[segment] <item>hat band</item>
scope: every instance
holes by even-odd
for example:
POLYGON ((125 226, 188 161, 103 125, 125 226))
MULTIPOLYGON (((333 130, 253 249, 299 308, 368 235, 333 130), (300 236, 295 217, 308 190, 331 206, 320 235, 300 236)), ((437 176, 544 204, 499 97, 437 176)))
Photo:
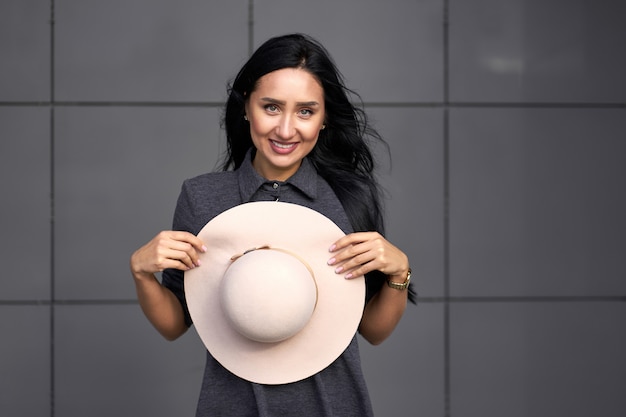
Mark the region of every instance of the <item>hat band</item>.
POLYGON ((312 278, 315 288, 316 293, 315 296, 315 306, 317 306, 317 302, 319 293, 317 283, 313 269, 306 260, 297 254, 291 251, 281 248, 276 248, 266 244, 260 246, 251 248, 246 250, 242 253, 231 256, 231 264, 243 256, 254 251, 259 250, 273 250, 281 252, 290 255, 295 258, 303 264, 309 272, 312 278))

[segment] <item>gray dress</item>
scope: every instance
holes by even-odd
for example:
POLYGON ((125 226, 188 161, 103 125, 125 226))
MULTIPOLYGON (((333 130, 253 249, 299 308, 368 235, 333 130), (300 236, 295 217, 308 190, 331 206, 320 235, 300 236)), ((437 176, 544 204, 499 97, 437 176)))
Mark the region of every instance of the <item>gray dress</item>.
MULTIPOLYGON (((265 385, 248 382, 232 374, 218 363, 208 351, 203 381, 197 408, 197 417, 216 416, 234 417, 261 416, 285 416, 314 417, 318 416, 365 417, 373 415, 369 396, 361 368, 356 334, 341 356, 325 369, 302 381, 280 385, 265 385)), ((281 201, 299 204, 320 212, 333 221, 346 233, 350 233, 352 229, 342 206, 327 182, 320 177, 310 162, 306 158, 297 173, 285 182, 267 181, 253 169, 250 151, 241 167, 235 171, 209 173, 184 182, 175 212, 173 228, 197 234, 207 222, 225 210, 246 202, 257 201, 281 201)), ((186 305, 184 291, 183 272, 176 270, 166 270, 163 274, 163 285, 170 289, 181 301, 187 325, 193 324, 186 305)))

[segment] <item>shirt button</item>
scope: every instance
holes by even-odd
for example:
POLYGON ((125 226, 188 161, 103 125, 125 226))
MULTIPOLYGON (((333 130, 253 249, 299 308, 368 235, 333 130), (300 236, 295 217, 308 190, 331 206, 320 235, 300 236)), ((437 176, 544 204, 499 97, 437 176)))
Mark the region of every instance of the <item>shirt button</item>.
POLYGON ((273 188, 276 189, 280 186, 279 185, 278 183, 273 183, 273 188))

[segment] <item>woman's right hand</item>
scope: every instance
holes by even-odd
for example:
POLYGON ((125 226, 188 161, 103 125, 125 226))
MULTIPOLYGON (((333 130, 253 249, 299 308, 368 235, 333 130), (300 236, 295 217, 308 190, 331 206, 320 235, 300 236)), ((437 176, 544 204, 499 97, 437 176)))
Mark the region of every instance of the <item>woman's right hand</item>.
POLYGON ((131 270, 134 276, 138 279, 145 277, 149 277, 156 273, 169 268, 177 269, 185 271, 200 265, 199 257, 199 253, 204 253, 207 249, 198 237, 188 232, 180 231, 162 231, 146 244, 133 253, 131 257, 131 270))

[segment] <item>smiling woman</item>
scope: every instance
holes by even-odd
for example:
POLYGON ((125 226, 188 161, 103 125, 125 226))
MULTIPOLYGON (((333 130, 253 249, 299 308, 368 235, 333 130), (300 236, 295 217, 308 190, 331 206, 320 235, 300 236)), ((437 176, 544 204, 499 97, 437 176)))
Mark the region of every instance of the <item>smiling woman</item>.
POLYGON ((305 156, 309 154, 317 142, 319 133, 322 129, 325 115, 323 90, 318 80, 310 73, 302 69, 286 68, 269 73, 260 78, 255 89, 251 94, 245 106, 247 119, 250 124, 250 132, 253 144, 257 151, 253 163, 254 168, 264 177, 270 180, 285 181, 296 172, 305 156))
MULTIPOLYGON (((372 344, 379 344, 390 335, 403 315, 408 300, 415 298, 409 287, 410 273, 409 262, 405 253, 385 239, 380 195, 374 172, 375 163, 368 145, 370 140, 383 141, 369 126, 363 111, 353 105, 339 72, 321 44, 305 35, 293 34, 267 40, 250 58, 229 88, 224 118, 227 142, 227 152, 220 172, 207 173, 184 182, 174 216, 173 230, 161 232, 131 256, 131 268, 140 304, 147 318, 165 338, 172 340, 182 335, 192 324, 185 291, 185 271, 215 270, 214 265, 200 265, 206 254, 219 255, 224 249, 223 242, 203 241, 197 235, 210 222, 231 209, 248 202, 279 201, 307 207, 331 220, 340 230, 339 235, 330 239, 323 238, 320 229, 298 234, 296 225, 307 221, 293 214, 291 218, 279 211, 280 203, 270 203, 269 221, 255 218, 251 225, 228 229, 228 234, 252 235, 253 224, 260 222, 270 231, 259 240, 276 238, 278 228, 295 242, 313 237, 322 241, 322 263, 314 265, 344 283, 356 283, 364 278, 364 288, 356 305, 365 307, 357 312, 358 332, 372 344), (154 275, 163 270, 162 283, 154 275)), ((373 413, 361 367, 356 334, 348 333, 349 345, 332 363, 311 376, 289 383, 266 384, 254 383, 226 368, 208 351, 204 378, 196 415, 271 416, 284 415, 368 417, 373 413)), ((346 305, 347 294, 331 293, 324 300, 337 300, 339 305, 346 305)), ((253 251, 266 247, 266 242, 255 242, 253 251)), ((337 314, 331 320, 346 320, 347 315, 337 314)), ((307 347, 305 354, 320 355, 307 347)), ((248 246, 236 251, 250 253, 248 246)), ((278 367, 268 366, 269 373, 278 367)))

